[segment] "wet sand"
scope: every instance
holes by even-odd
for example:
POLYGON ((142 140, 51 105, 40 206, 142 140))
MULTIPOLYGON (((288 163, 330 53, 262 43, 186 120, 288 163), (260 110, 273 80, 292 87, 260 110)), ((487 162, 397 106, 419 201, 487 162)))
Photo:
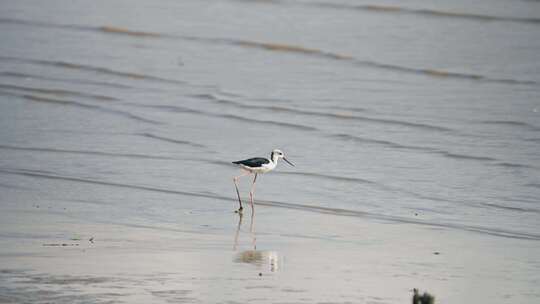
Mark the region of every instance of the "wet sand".
MULTIPOLYGON (((471 301, 498 303, 526 299, 514 293, 534 294, 534 288, 525 283, 538 275, 528 264, 535 261, 540 253, 536 243, 526 240, 442 228, 391 222, 359 216, 344 216, 303 210, 257 205, 253 219, 248 208, 242 217, 232 212, 234 200, 185 197, 175 193, 156 193, 142 189, 134 190, 105 185, 86 186, 78 191, 76 183, 45 179, 43 187, 67 192, 69 188, 86 195, 106 192, 132 201, 133 216, 115 214, 114 202, 97 200, 64 200, 46 199, 46 192, 12 205, 3 207, 0 285, 3 303, 33 302, 38 303, 110 302, 153 303, 244 303, 248 301, 266 303, 407 303, 414 287, 428 290, 447 303, 471 301), (151 220, 154 208, 162 208, 171 205, 169 222, 151 220), (492 286, 504 282, 505 288, 494 290, 492 286)), ((27 196, 25 189, 11 190, 12 197, 27 196)), ((20 185, 29 177, 21 177, 16 179, 20 185)), ((417 214, 421 224, 423 215, 417 214)))

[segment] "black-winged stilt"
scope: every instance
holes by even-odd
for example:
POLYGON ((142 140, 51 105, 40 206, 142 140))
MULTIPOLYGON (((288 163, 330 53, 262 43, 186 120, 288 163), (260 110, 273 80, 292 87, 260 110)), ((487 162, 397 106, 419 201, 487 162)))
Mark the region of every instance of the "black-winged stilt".
POLYGON ((243 209, 239 191, 238 188, 238 180, 239 178, 247 175, 254 174, 254 177, 250 193, 250 202, 253 211, 253 195, 256 181, 258 174, 266 173, 272 170, 276 167, 278 159, 283 158, 284 162, 285 161, 292 166, 295 166, 291 162, 286 159, 283 152, 280 150, 276 149, 271 152, 269 159, 260 157, 247 159, 233 162, 231 163, 239 165, 242 172, 242 174, 233 178, 235 185, 238 198, 240 206, 237 212, 242 212, 243 209))

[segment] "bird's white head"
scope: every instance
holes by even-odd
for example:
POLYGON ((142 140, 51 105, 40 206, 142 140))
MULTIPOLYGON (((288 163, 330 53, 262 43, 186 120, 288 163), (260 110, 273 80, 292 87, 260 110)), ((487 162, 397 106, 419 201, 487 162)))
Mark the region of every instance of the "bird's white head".
POLYGON ((281 158, 289 164, 294 167, 294 164, 293 164, 288 160, 285 158, 284 154, 281 150, 277 149, 274 149, 271 153, 270 157, 273 162, 277 162, 278 159, 281 158))

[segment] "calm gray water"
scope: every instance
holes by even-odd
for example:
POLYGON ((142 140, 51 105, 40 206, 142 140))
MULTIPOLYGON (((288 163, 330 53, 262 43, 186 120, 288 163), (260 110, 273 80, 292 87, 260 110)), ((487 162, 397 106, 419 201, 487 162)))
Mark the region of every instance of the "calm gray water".
MULTIPOLYGON (((80 218, 111 223, 175 223, 180 206, 172 202, 142 202, 133 197, 86 191, 87 186, 101 185, 191 196, 198 207, 202 198, 220 202, 221 211, 236 209, 232 176, 238 172, 229 161, 255 156, 267 156, 272 149, 281 148, 297 168, 280 164, 277 171, 260 178, 256 196, 263 205, 353 216, 361 219, 462 231, 468 233, 526 240, 538 248, 540 224, 540 2, 523 0, 441 1, 221 1, 3 1, 0 5, 0 206, 5 210, 37 197, 50 200, 102 199, 111 203, 107 210, 81 211, 80 218)), ((194 218, 185 221, 199 226, 194 218)))

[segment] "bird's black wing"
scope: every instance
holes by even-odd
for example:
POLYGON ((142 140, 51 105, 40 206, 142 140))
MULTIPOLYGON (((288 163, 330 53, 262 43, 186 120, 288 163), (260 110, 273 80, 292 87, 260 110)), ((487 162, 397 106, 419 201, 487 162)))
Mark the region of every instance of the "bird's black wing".
POLYGON ((243 165, 249 167, 253 167, 253 168, 257 167, 261 167, 262 165, 270 163, 269 162, 269 160, 265 158, 251 158, 249 159, 232 162, 235 164, 243 165))

